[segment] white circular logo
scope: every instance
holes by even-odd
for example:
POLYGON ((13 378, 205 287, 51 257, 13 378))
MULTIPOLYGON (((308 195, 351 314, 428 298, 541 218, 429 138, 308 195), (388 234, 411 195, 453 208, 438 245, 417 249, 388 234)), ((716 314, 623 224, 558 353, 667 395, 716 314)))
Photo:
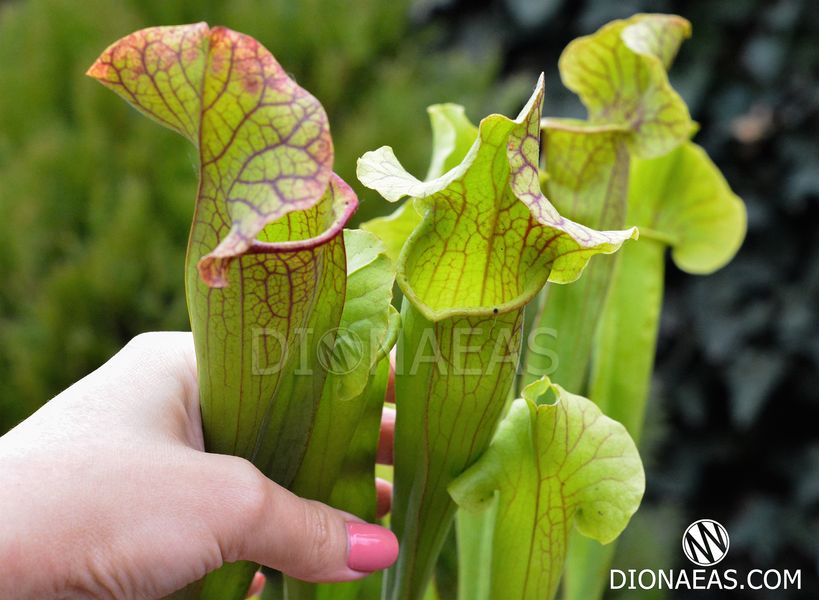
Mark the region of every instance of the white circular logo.
POLYGON ((343 375, 351 372, 360 364, 364 356, 364 344, 354 330, 343 328, 335 328, 325 332, 319 341, 317 348, 317 358, 322 367, 332 374, 337 375, 343 375))
POLYGON ((701 519, 692 523, 686 530, 682 539, 682 548, 687 558, 694 564, 706 567, 715 565, 721 561, 727 553, 730 545, 728 532, 719 522, 709 519, 701 519))

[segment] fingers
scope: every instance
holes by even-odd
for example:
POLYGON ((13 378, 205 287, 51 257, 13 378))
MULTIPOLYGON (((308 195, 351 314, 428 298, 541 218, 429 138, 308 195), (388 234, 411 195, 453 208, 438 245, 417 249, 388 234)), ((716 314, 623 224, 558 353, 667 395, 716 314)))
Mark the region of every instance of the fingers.
POLYGON ((251 598, 258 595, 263 591, 266 581, 265 575, 260 571, 254 574, 254 576, 247 594, 246 598, 251 598))
POLYGON ((396 411, 390 407, 384 407, 382 413, 381 427, 377 452, 377 462, 381 464, 389 465, 393 464, 393 451, 396 411))
MULTIPOLYGON (((395 409, 390 406, 385 406, 382 411, 381 427, 377 455, 377 463, 388 465, 393 465, 393 445, 396 414, 395 409)), ((389 404, 395 404, 395 347, 390 354, 390 367, 388 383, 385 398, 385 402, 389 404)))
POLYGON ((296 578, 313 582, 327 582, 348 581, 360 578, 371 572, 389 567, 397 558, 398 544, 394 534, 385 528, 362 522, 350 515, 318 502, 302 499, 267 479, 246 461, 232 457, 220 456, 219 461, 233 463, 233 498, 224 503, 233 506, 233 519, 220 515, 215 516, 213 525, 225 561, 247 560, 268 566, 296 578))
POLYGON ((392 497, 392 484, 384 479, 376 478, 376 514, 379 519, 384 517, 390 512, 392 497))
POLYGON ((395 404, 395 383, 396 361, 396 350, 394 347, 389 355, 390 365, 389 374, 385 397, 385 402, 391 404, 395 404))

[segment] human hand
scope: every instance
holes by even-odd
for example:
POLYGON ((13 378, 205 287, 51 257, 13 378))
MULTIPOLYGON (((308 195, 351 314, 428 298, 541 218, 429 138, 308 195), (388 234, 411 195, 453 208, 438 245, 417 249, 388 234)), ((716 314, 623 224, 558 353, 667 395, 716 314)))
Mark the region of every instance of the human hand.
MULTIPOLYGON (((59 395, 0 440, 0 598, 156 598, 165 596, 228 562, 247 560, 268 566, 294 577, 313 582, 354 580, 392 564, 397 556, 398 542, 391 532, 325 505, 300 498, 263 476, 250 462, 237 457, 204 453, 193 343, 189 333, 154 333, 138 336, 107 363, 59 395)), ((385 415, 379 457, 391 457, 393 415, 385 415)), ((378 482, 379 510, 388 511, 390 490, 386 482, 378 482)))

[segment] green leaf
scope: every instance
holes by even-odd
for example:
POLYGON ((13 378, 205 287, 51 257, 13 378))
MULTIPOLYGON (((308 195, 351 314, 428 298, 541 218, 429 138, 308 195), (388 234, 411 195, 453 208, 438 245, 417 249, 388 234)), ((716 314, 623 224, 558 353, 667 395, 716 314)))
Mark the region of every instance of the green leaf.
POLYGON ((406 240, 423 218, 417 211, 411 198, 388 216, 375 218, 362 224, 362 229, 376 235, 383 243, 387 256, 394 261, 397 261, 406 240))
POLYGON ((497 512, 497 493, 486 510, 475 512, 464 510, 458 510, 456 514, 456 525, 458 556, 458 600, 491 600, 491 573, 488 568, 492 560, 492 550, 493 530, 497 512))
POLYGON ((466 116, 464 106, 449 103, 432 105, 427 110, 430 120, 433 139, 433 145, 432 156, 426 180, 430 180, 439 177, 459 164, 467 154, 478 136, 478 129, 466 116))
POLYGON ((688 21, 679 16, 655 14, 639 14, 625 20, 618 20, 606 25, 593 34, 576 39, 562 53, 559 63, 561 77, 566 87, 578 94, 588 110, 590 123, 618 126, 628 133, 629 150, 637 156, 648 157, 661 156, 689 137, 694 127, 685 103, 669 84, 666 71, 676 55, 682 41, 690 36, 691 28, 688 21))
MULTIPOLYGON (((378 362, 361 396, 351 401, 360 404, 360 414, 350 437, 338 471, 333 476, 334 485, 331 493, 325 501, 336 508, 358 516, 368 522, 374 522, 376 518, 375 462, 379 436, 382 410, 389 377, 390 367, 388 355, 384 355, 378 362)), ((316 585, 286 578, 288 599, 355 600, 361 596, 366 586, 374 586, 379 589, 381 573, 374 573, 367 579, 374 578, 378 581, 360 580, 342 583, 316 585)), ((397 313, 393 313, 394 340, 397 335, 399 321, 397 313)))
POLYGON ((620 252, 614 278, 602 316, 596 340, 589 396, 605 413, 623 423, 636 440, 640 437, 654 359, 663 292, 665 247, 672 243, 672 256, 679 267, 692 273, 709 273, 727 263, 737 251, 745 234, 746 216, 743 203, 731 190, 718 170, 700 147, 692 143, 687 143, 660 159, 633 161, 629 192, 629 220, 638 223, 644 233, 643 239, 620 252))
POLYGON ((651 160, 635 160, 632 168, 629 195, 629 220, 645 228, 649 236, 654 236, 671 246, 673 260, 680 269, 693 274, 706 274, 714 272, 729 262, 739 249, 746 231, 746 211, 741 199, 733 193, 722 175, 703 149, 692 143, 687 143, 663 157, 651 160))
POLYGON ((324 353, 329 372, 314 421, 308 448, 293 484, 294 493, 326 503, 338 479, 347 448, 358 426, 365 403, 365 391, 380 360, 388 354, 397 337, 400 321, 396 310, 391 306, 394 271, 393 265, 375 235, 363 231, 347 231, 343 234, 348 254, 347 268, 348 276, 345 303, 333 347, 324 353))
POLYGON ((453 317, 434 322, 428 320, 405 297, 402 309, 402 329, 399 339, 396 363, 396 396, 397 408, 394 463, 394 488, 391 525, 399 539, 401 549, 397 564, 386 575, 387 598, 413 600, 422 598, 456 509, 446 491, 447 484, 476 459, 488 445, 497 423, 502 415, 515 374, 521 340, 522 309, 486 316, 453 317))
MULTIPOLYGON (((645 237, 637 243, 630 245, 619 254, 612 284, 601 318, 594 345, 595 352, 590 380, 590 397, 606 415, 622 423, 636 442, 640 440, 653 368, 663 293, 665 246, 660 242, 645 237)), ((564 598, 582 600, 602 597, 608 583, 608 571, 615 552, 614 546, 605 546, 576 534, 570 536, 564 584, 564 598)))
MULTIPOLYGON (((544 191, 562 214, 595 229, 611 229, 624 227, 628 184, 629 160, 625 133, 618 127, 596 126, 580 121, 543 119, 543 162, 546 174, 544 191)), ((537 318, 530 334, 523 383, 529 383, 546 373, 571 391, 581 392, 586 379, 594 329, 608 289, 614 257, 602 256, 592 259, 582 278, 571 286, 547 286, 542 295, 537 318)))
POLYGON ((546 194, 559 212, 591 227, 607 223, 625 223, 628 182, 629 154, 625 142, 628 136, 625 130, 615 125, 594 125, 579 120, 546 118, 541 120, 542 136, 542 157, 546 180, 544 186, 546 194))
POLYGON ((636 235, 635 230, 598 232, 561 217, 540 191, 538 169, 543 79, 516 120, 494 114, 482 120, 476 139, 460 162, 436 178, 423 183, 403 169, 389 146, 366 154, 359 160, 358 175, 362 182, 393 202, 410 195, 423 218, 406 241, 397 264, 397 280, 405 298, 402 310, 403 327, 398 347, 396 385, 398 410, 395 447, 395 496, 391 523, 401 542, 401 555, 387 576, 388 599, 421 599, 455 511, 445 486, 480 456, 488 444, 503 411, 519 357, 523 307, 547 281, 570 282, 577 279, 591 255, 613 252, 627 239, 636 235))
MULTIPOLYGON (((700 193, 722 198, 702 221, 712 217, 737 234, 737 205, 726 198, 732 194, 722 180, 723 191, 715 192, 721 177, 716 169, 682 168, 684 161, 673 157, 688 156, 687 139, 696 130, 683 101, 670 86, 666 74, 683 40, 690 35, 690 23, 679 17, 667 15, 637 15, 625 21, 616 21, 569 45, 560 59, 562 81, 579 95, 589 111, 589 122, 544 118, 546 192, 562 213, 592 227, 619 227, 628 206, 628 223, 638 225, 643 235, 667 242, 681 240, 679 229, 685 230, 686 243, 674 250, 688 271, 710 268, 729 258, 736 250, 737 238, 719 234, 718 227, 688 229, 697 219, 678 197, 659 213, 655 208, 658 200, 701 185, 700 193), (677 174, 672 185, 664 186, 670 172, 677 174), (645 197, 643 179, 654 195, 645 197), (628 177, 636 179, 626 193, 628 177)), ((622 419, 636 439, 637 423, 641 425, 654 353, 657 320, 662 298, 662 251, 653 240, 643 240, 617 257, 602 257, 593 261, 581 283, 567 288, 546 288, 526 364, 525 382, 545 373, 573 391, 585 391, 596 327, 606 350, 598 348, 592 387, 615 389, 623 404, 615 406, 593 390, 590 395, 609 415, 622 419), (620 281, 612 281, 613 268, 618 260, 627 266, 618 270, 620 281), (612 308, 615 296, 621 297, 619 308, 612 308), (610 298, 601 320, 607 294, 610 298)), ((565 586, 567 600, 600 598, 605 567, 610 561, 611 551, 575 535, 572 539, 565 586)), ((702 211, 705 203, 695 203, 702 211)))
MULTIPOLYGON (((146 115, 188 138, 199 148, 203 183, 197 202, 197 218, 210 224, 209 242, 218 237, 219 243, 200 259, 199 267, 204 281, 216 287, 227 285, 226 270, 230 261, 248 251, 268 224, 293 211, 302 211, 316 205, 327 189, 332 173, 333 151, 326 114, 318 101, 289 78, 271 54, 252 38, 221 27, 210 29, 204 24, 150 28, 138 31, 110 46, 87 72, 146 115), (230 227, 224 236, 213 235, 223 227, 230 227)), ((280 221, 277 232, 269 231, 267 236, 283 239, 288 222, 280 221)), ((305 238, 305 230, 285 239, 305 238)))
MULTIPOLYGON (((318 101, 288 77, 271 54, 253 39, 230 30, 201 24, 151 28, 136 32, 110 46, 87 72, 143 113, 194 142, 199 154, 199 185, 186 261, 186 292, 197 357, 205 445, 209 451, 240 455, 254 462, 270 478, 289 487, 303 457, 326 374, 317 351, 322 343, 332 342, 345 296, 345 252, 341 229, 358 204, 353 191, 332 172, 333 151, 326 114, 318 101)), ((201 598, 243 598, 255 566, 234 563, 207 577, 201 598)))
MULTIPOLYGON (((390 369, 390 360, 386 355, 379 362, 363 394, 364 405, 360 420, 352 437, 329 501, 332 506, 355 515, 369 522, 376 522, 376 493, 374 485, 376 452, 379 438, 381 418, 390 369)), ((338 584, 327 584, 318 586, 317 599, 322 600, 355 600, 359 598, 366 581, 360 580, 338 584)), ((394 312, 395 335, 397 338, 398 314, 394 312)), ((381 572, 369 576, 381 579, 381 572)))
MULTIPOLYGON (((361 396, 362 408, 361 415, 351 436, 336 481, 329 499, 329 503, 341 509, 357 515, 361 518, 371 522, 376 520, 376 499, 374 486, 376 453, 380 432, 382 411, 390 373, 390 364, 389 355, 385 354, 378 361, 361 396)), ((389 338, 385 347, 390 346, 397 338, 401 319, 396 311, 391 311, 391 321, 389 338)))
MULTIPOLYGON (((594 346, 590 385, 590 398, 609 416, 623 423, 634 439, 639 441, 649 394, 662 304, 666 246, 671 245, 673 258, 678 267, 690 273, 707 274, 726 264, 738 250, 745 233, 746 215, 742 201, 732 192, 717 168, 700 147, 689 141, 662 158, 633 161, 630 175, 628 220, 641 226, 642 238, 638 243, 629 245, 618 254, 616 271, 602 315, 594 346)), ((600 596, 605 585, 605 572, 611 560, 612 551, 575 535, 571 540, 565 587, 567 600, 584 600, 600 596)))
MULTIPOLYGON (((385 255, 382 244, 373 234, 358 230, 345 230, 344 237, 347 254, 347 291, 343 311, 333 347, 325 355, 329 372, 315 418, 307 450, 291 489, 299 496, 325 502, 369 520, 375 519, 375 491, 373 485, 375 466, 375 454, 380 428, 380 417, 386 389, 385 369, 389 371, 388 355, 396 340, 400 326, 399 314, 391 305, 394 276, 393 262, 385 255)), ((355 597, 359 585, 352 583, 322 591, 316 585, 285 578, 288 598, 292 600, 314 598, 321 594, 355 597)))
POLYGON ((395 272, 393 263, 386 254, 383 246, 375 235, 362 230, 345 230, 344 239, 347 252, 347 290, 342 314, 332 355, 330 375, 325 385, 324 393, 337 402, 360 396, 367 384, 376 364, 393 346, 398 333, 397 312, 391 305, 395 272))
MULTIPOLYGON (((440 104, 428 107, 433 137, 432 150, 432 157, 426 179, 434 179, 458 165, 466 155, 477 137, 479 131, 467 118, 463 107, 456 104, 440 104)), ((389 257, 397 261, 406 240, 421 220, 422 216, 415 207, 413 200, 409 199, 390 215, 373 219, 363 224, 362 228, 375 234, 384 242, 389 257)))
POLYGON ((549 280, 566 284, 578 278, 590 255, 615 252, 623 241, 636 236, 636 231, 596 231, 561 217, 540 191, 537 171, 540 115, 543 96, 542 77, 535 92, 516 120, 499 115, 490 115, 481 122, 479 136, 462 162, 438 178, 422 182, 404 170, 389 146, 367 153, 359 159, 357 175, 363 184, 376 190, 386 199, 394 202, 406 196, 416 198, 425 217, 407 241, 397 267, 399 286, 428 319, 435 321, 458 314, 487 315, 522 306, 549 280))
MULTIPOLYGON (((605 415, 623 424, 636 443, 640 441, 653 367, 663 294, 665 259, 665 247, 661 242, 644 237, 638 242, 627 246, 619 253, 610 291, 600 318, 598 330, 594 343, 594 358, 591 371, 589 396, 605 415)), ((586 600, 603 597, 608 584, 608 571, 615 552, 614 545, 602 546, 595 541, 573 533, 570 537, 563 597, 567 600, 586 600)))
MULTIPOLYGON (((688 139, 694 128, 683 101, 670 86, 666 74, 681 43, 690 33, 690 24, 680 17, 665 15, 637 15, 627 20, 610 23, 593 34, 576 40, 567 47, 560 59, 561 77, 568 88, 578 93, 589 111, 589 121, 543 118, 543 146, 546 194, 561 214, 595 229, 621 228, 625 225, 630 156, 652 156, 664 154, 688 139)), ((610 283, 615 257, 600 257, 592 261, 583 279, 573 286, 546 289, 541 300, 539 316, 534 325, 531 351, 527 354, 524 382, 529 382, 546 373, 571 391, 583 392, 586 385, 593 335, 610 283)))
POLYGON ((568 534, 573 526, 584 535, 605 544, 615 540, 638 507, 644 491, 644 474, 637 449, 623 426, 605 416, 595 404, 585 398, 571 394, 545 378, 526 387, 523 399, 514 402, 491 445, 481 458, 450 486, 452 497, 465 511, 485 510, 497 493, 497 515, 494 526, 490 597, 540 600, 554 598, 562 572, 568 534))

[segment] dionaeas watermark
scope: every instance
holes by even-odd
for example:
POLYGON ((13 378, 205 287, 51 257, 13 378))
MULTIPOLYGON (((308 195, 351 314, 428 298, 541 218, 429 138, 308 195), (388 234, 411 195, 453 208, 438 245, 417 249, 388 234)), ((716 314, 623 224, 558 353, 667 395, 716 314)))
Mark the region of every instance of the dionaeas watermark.
MULTIPOLYGON (((689 569, 677 569, 657 570, 647 569, 609 570, 609 588, 613 590, 687 590, 696 591, 719 590, 731 591, 752 590, 802 590, 801 570, 775 569, 753 569, 744 573, 734 569, 699 568, 689 569)), ((712 519, 699 519, 688 526, 682 535, 681 543, 684 556, 697 567, 713 567, 725 559, 730 549, 730 537, 726 528, 720 523, 712 519)))

